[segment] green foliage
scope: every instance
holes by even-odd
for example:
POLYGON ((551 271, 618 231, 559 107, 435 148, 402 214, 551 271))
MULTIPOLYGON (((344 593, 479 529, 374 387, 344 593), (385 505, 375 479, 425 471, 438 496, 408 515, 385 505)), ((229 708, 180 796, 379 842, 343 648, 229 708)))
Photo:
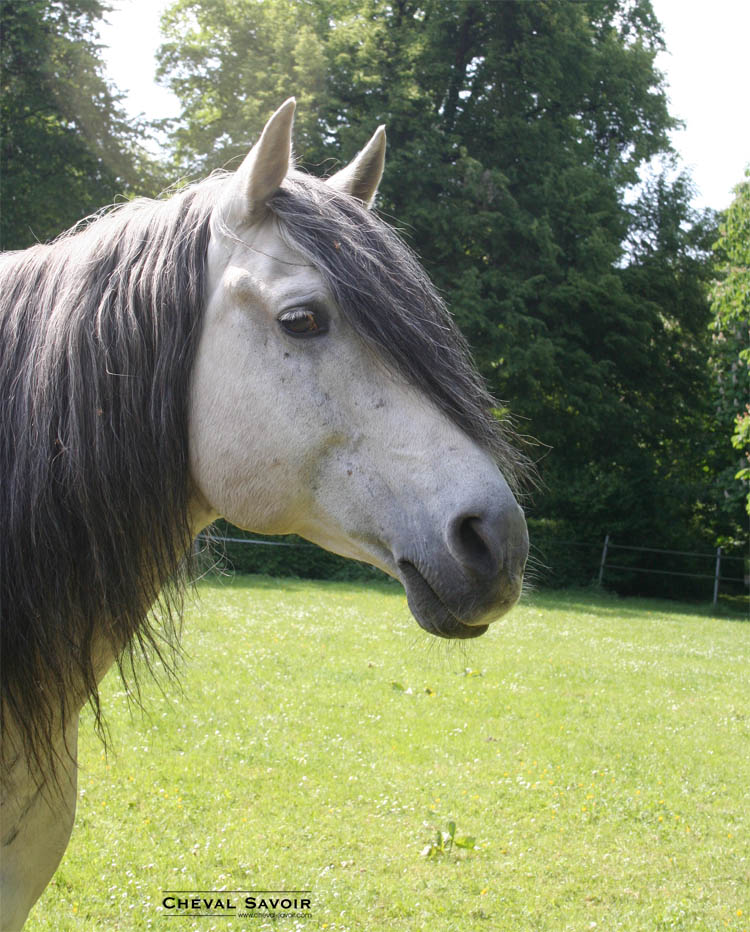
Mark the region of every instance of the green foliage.
POLYGON ((299 106, 295 132, 298 145, 307 151, 312 140, 318 141, 324 128, 317 111, 326 76, 326 63, 319 33, 325 20, 325 3, 297 3, 290 0, 198 0, 177 0, 162 15, 162 30, 166 40, 160 49, 158 75, 177 95, 183 103, 183 116, 173 131, 174 162, 178 170, 197 178, 218 167, 234 167, 260 132, 269 115, 289 96, 297 95, 299 106))
POLYGON ((742 454, 734 464, 734 473, 729 467, 723 471, 720 484, 726 498, 732 503, 744 498, 746 510, 750 514, 750 377, 750 167, 745 174, 747 178, 735 187, 735 197, 722 220, 715 249, 719 258, 718 267, 719 279, 712 288, 713 332, 713 360, 717 389, 716 408, 719 422, 725 438, 729 434, 734 448, 742 454))
POLYGON ((159 186, 158 173, 138 142, 145 128, 128 124, 116 92, 105 82, 96 27, 108 7, 98 0, 4 0, 0 12, 1 97, 0 102, 1 169, 0 174, 0 249, 17 249, 51 238, 130 189, 137 188, 140 193, 155 193, 159 186))
POLYGON ((424 847, 421 854, 428 859, 433 859, 450 854, 454 847, 462 849, 471 850, 476 847, 476 839, 472 836, 456 836, 456 821, 447 821, 445 830, 437 829, 433 840, 424 847))

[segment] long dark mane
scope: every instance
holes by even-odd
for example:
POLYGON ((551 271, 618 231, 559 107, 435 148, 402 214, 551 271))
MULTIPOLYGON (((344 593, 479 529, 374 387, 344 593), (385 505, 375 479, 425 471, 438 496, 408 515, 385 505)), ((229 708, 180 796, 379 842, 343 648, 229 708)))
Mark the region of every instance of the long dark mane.
MULTIPOLYGON (((5 256, 0 263, 0 599, 3 731, 41 774, 52 767, 53 731, 88 698, 101 724, 93 650, 105 647, 122 667, 137 655, 154 651, 171 664, 181 603, 180 568, 190 550, 188 421, 191 374, 202 321, 211 212, 225 178, 215 176, 164 201, 139 201, 117 208, 48 245, 5 256)), ((391 370, 426 393, 458 425, 494 455, 512 485, 525 465, 492 410, 495 404, 472 365, 464 341, 413 253, 389 227, 351 198, 336 193, 320 181, 293 171, 269 204, 282 236, 323 274, 338 305, 354 327, 391 370)))
POLYGON ((39 769, 55 769, 50 750, 55 729, 89 697, 101 727, 93 650, 109 650, 121 665, 140 648, 151 647, 170 664, 180 588, 167 587, 158 624, 149 610, 189 549, 188 506, 188 405, 191 370, 201 324, 211 203, 202 184, 164 201, 136 201, 113 210, 52 243, 5 256, 0 263, 0 593, 3 735, 39 769))

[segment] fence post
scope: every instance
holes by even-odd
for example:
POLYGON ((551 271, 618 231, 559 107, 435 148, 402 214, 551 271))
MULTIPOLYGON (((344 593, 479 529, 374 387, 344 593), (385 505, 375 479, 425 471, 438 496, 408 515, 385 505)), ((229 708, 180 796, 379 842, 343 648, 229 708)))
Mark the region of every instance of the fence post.
POLYGON ((610 537, 608 533, 605 537, 600 564, 598 584, 601 588, 603 582, 603 578, 609 543, 610 537))
POLYGON ((718 597, 720 577, 721 552, 722 548, 718 546, 716 553, 715 576, 714 580, 713 601, 713 605, 716 606, 718 601, 718 597))

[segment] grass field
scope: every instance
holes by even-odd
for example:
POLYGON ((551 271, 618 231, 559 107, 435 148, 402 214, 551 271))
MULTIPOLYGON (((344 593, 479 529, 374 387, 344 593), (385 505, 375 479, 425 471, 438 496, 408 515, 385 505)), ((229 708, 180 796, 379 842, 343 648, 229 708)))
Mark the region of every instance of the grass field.
POLYGON ((145 684, 146 717, 131 709, 120 680, 110 675, 102 689, 113 749, 105 758, 86 712, 82 729, 78 816, 70 847, 53 882, 30 915, 29 930, 231 930, 248 929, 407 930, 750 930, 750 623, 668 603, 626 600, 589 593, 536 593, 482 638, 462 645, 438 641, 418 630, 399 587, 245 578, 201 582, 198 602, 185 614, 182 686, 145 684), (311 917, 304 919, 176 918, 161 907, 163 890, 189 890, 310 889, 311 917), (447 843, 449 822, 470 848, 447 843))

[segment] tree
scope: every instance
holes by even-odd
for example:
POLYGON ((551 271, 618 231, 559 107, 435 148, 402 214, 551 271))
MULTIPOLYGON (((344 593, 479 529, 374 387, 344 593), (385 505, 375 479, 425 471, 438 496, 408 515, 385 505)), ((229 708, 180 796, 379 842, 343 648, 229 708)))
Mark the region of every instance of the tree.
POLYGON ((318 147, 325 128, 317 113, 326 78, 327 65, 321 33, 325 28, 325 3, 297 3, 292 0, 177 0, 162 15, 162 30, 166 40, 160 49, 157 75, 170 86, 182 103, 183 115, 171 132, 175 170, 197 178, 216 168, 236 166, 260 131, 269 115, 286 99, 296 93, 299 102, 295 132, 298 148, 307 154, 318 147))
POLYGON ((144 128, 128 124, 117 94, 105 81, 95 27, 108 8, 97 0, 4 0, 0 14, 0 41, 2 96, 0 105, 1 159, 0 186, 0 242, 3 249, 24 247, 52 237, 133 187, 147 194, 156 187, 155 169, 137 142, 144 128))
POLYGON ((668 133, 675 125, 654 57, 664 46, 650 0, 491 2, 483 0, 307 0, 178 0, 164 18, 167 36, 161 73, 184 102, 183 118, 175 136, 182 161, 211 167, 258 133, 267 114, 289 93, 306 94, 297 151, 312 169, 350 158, 379 123, 387 123, 390 159, 379 197, 381 211, 396 218, 445 294, 497 397, 507 399, 523 430, 552 448, 541 464, 545 486, 531 510, 540 524, 555 524, 567 538, 602 538, 605 532, 637 542, 686 546, 716 532, 705 519, 713 466, 707 361, 709 311, 706 292, 714 217, 691 212, 688 179, 663 173, 629 199, 645 166, 672 157, 668 133), (299 38, 303 36, 313 64, 304 84, 299 38))
POLYGON ((750 514, 750 346, 750 167, 734 190, 735 196, 722 221, 715 249, 717 254, 719 278, 711 292, 713 318, 713 360, 717 388, 716 411, 725 439, 730 438, 734 449, 740 453, 732 467, 724 470, 721 477, 721 487, 728 507, 744 498, 746 512, 750 514))

